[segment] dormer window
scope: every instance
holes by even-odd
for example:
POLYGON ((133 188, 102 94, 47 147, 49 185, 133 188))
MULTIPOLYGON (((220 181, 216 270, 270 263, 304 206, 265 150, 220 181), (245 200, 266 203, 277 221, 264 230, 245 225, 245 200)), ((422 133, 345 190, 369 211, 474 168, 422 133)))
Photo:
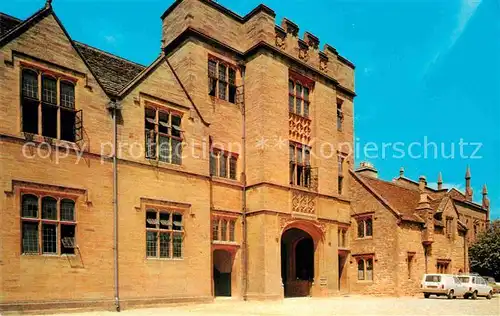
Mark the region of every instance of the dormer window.
POLYGON ((181 126, 182 114, 176 111, 166 109, 162 109, 154 107, 145 107, 145 154, 146 158, 179 165, 182 163, 182 135, 181 126))
POLYGON ((81 140, 82 134, 82 111, 75 111, 75 84, 63 77, 58 77, 55 75, 32 69, 24 68, 22 72, 22 90, 21 94, 22 120, 22 132, 32 134, 39 135, 53 139, 59 139, 72 142, 81 140))

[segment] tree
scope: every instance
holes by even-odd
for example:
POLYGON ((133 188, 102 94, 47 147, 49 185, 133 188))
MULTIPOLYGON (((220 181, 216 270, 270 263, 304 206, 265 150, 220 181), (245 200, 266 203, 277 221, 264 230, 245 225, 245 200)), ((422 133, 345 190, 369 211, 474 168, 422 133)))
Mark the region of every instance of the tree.
POLYGON ((469 247, 470 268, 473 272, 477 272, 481 275, 494 277, 497 282, 500 281, 500 220, 496 220, 491 222, 487 230, 479 235, 477 241, 469 247))

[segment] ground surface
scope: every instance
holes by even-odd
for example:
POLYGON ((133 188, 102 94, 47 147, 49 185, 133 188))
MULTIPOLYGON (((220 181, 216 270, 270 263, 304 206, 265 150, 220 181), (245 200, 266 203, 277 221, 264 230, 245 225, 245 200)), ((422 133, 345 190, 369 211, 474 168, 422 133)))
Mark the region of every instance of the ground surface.
POLYGON ((326 315, 459 315, 500 315, 500 298, 497 296, 490 300, 483 298, 476 300, 469 300, 460 299, 450 300, 443 298, 433 298, 427 299, 415 297, 394 298, 390 297, 349 296, 347 297, 321 298, 308 298, 286 299, 282 301, 266 302, 251 302, 235 301, 224 299, 217 299, 214 303, 206 304, 198 304, 168 307, 127 310, 118 314, 114 312, 93 312, 73 314, 65 314, 73 316, 100 316, 135 315, 139 316, 154 315, 190 315, 225 316, 270 315, 274 316, 283 315, 292 315, 296 316, 307 315, 321 316, 326 315))

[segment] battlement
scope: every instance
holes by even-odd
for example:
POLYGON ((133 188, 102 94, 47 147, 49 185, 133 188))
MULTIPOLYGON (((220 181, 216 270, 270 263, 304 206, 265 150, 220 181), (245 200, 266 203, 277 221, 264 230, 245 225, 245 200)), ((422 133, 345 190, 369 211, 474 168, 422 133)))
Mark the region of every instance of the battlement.
POLYGON ((320 50, 320 39, 310 32, 304 32, 303 37, 299 38, 299 26, 290 20, 283 17, 280 25, 276 24, 274 11, 262 3, 243 17, 211 0, 177 0, 162 14, 163 26, 162 47, 166 46, 173 41, 187 29, 192 29, 242 54, 263 42, 281 51, 289 57, 296 59, 326 76, 333 77, 344 87, 352 91, 354 90, 354 64, 340 55, 335 48, 327 44, 320 50))
POLYGON ((309 32, 304 32, 303 37, 299 38, 299 26, 287 18, 283 18, 280 26, 275 25, 275 45, 288 54, 299 59, 303 62, 338 80, 343 86, 352 90, 354 89, 353 82, 353 76, 354 64, 345 58, 339 55, 336 49, 328 44, 324 44, 323 51, 319 49, 320 43, 320 39, 316 36, 309 32))

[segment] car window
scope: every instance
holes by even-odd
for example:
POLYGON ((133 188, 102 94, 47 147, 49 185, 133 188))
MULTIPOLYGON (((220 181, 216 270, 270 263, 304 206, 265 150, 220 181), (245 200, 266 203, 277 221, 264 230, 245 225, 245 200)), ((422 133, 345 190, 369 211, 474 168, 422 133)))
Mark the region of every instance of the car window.
POLYGON ((453 277, 454 283, 456 284, 460 284, 460 282, 458 278, 457 277, 453 277))
POLYGON ((440 282, 441 280, 441 276, 437 275, 427 275, 425 279, 426 282, 440 282))
POLYGON ((469 283, 469 279, 471 278, 468 277, 459 277, 459 280, 463 283, 469 283))

